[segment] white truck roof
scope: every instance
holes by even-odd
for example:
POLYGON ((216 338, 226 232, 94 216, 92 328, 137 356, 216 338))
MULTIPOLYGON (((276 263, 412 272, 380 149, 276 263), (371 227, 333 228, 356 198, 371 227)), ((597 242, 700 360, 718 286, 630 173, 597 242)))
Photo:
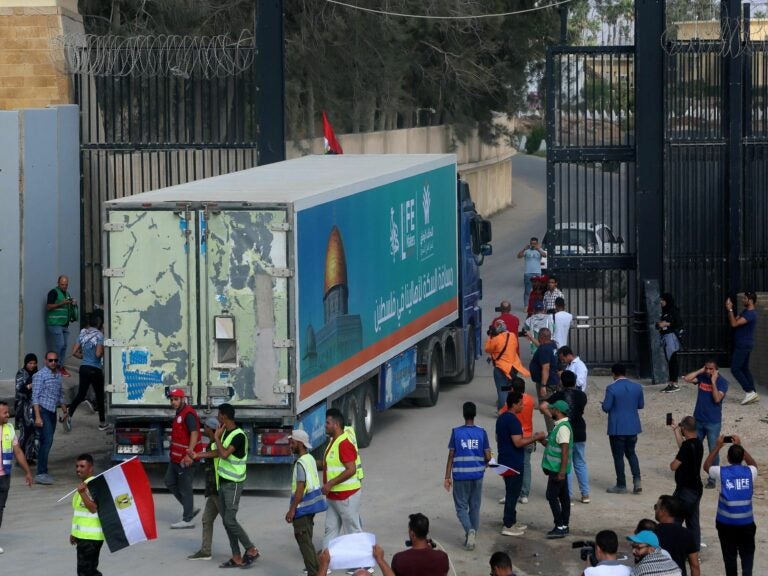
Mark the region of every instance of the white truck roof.
POLYGON ((301 209, 325 202, 334 197, 340 197, 430 170, 456 163, 456 154, 399 154, 343 155, 313 155, 271 164, 142 193, 105 202, 108 208, 126 208, 144 204, 173 203, 293 203, 296 209, 301 209))

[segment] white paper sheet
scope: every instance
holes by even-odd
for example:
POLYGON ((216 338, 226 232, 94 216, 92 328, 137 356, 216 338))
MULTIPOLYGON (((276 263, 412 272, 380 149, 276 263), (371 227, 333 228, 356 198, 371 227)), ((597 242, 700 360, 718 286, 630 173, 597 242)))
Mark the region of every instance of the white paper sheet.
POLYGON ((509 471, 514 475, 520 474, 518 470, 499 464, 493 457, 488 463, 489 469, 494 473, 501 476, 508 475, 509 471))
POLYGON ((331 557, 330 569, 333 570, 377 566, 373 556, 373 547, 376 542, 375 534, 362 532, 362 533, 349 534, 337 537, 330 541, 328 549, 331 557))

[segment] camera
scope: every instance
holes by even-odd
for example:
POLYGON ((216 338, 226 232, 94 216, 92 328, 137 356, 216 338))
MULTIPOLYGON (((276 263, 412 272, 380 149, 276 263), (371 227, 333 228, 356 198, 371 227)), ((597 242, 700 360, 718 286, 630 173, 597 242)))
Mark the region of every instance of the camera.
MULTIPOLYGON (((431 548, 435 549, 437 545, 436 544, 430 537, 427 541, 431 548)), ((410 548, 413 545, 411 540, 409 539, 405 541, 405 546, 410 548)))
POLYGON ((594 541, 577 541, 572 543, 572 549, 580 549, 580 556, 581 560, 586 562, 588 560, 591 566, 593 567, 597 565, 598 561, 595 554, 595 547, 596 545, 594 541))

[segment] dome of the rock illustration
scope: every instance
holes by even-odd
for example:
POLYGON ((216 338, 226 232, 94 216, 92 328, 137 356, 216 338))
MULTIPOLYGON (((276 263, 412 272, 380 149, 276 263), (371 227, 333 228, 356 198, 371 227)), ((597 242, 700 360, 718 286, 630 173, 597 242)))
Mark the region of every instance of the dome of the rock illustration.
POLYGON ((331 289, 337 286, 347 286, 347 276, 346 259, 341 234, 335 225, 331 231, 327 245, 325 267, 325 279, 324 294, 328 294, 331 289))

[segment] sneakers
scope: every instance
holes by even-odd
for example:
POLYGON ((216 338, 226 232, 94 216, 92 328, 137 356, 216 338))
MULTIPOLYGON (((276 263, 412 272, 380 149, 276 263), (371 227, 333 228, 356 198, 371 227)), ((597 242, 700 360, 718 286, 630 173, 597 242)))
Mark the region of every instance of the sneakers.
POLYGON ((3 548, 1 546, 0 548, 0 554, 3 554, 4 552, 3 548))
POLYGON ((633 489, 633 494, 641 494, 642 492, 642 486, 638 484, 639 485, 635 485, 633 489))
POLYGON ((470 529, 467 534, 465 545, 465 549, 471 551, 475 549, 476 539, 476 532, 474 529, 470 529))
POLYGON ((661 390, 662 393, 671 393, 676 392, 680 390, 680 386, 674 383, 669 383, 666 387, 661 390))
POLYGON ((98 429, 101 431, 106 431, 110 429, 110 425, 108 423, 104 422, 105 423, 101 423, 98 425, 98 429))
POLYGON ((515 528, 515 525, 509 527, 505 527, 501 530, 501 534, 507 536, 520 536, 524 535, 524 531, 520 529, 515 528))
POLYGON ((504 504, 506 500, 506 497, 503 497, 498 500, 499 505, 500 504, 504 504))
POLYGON ((591 501, 589 495, 583 495, 580 500, 582 504, 589 504, 591 501))
POLYGON ((54 479, 51 475, 46 473, 47 474, 37 474, 34 479, 36 484, 46 485, 50 485, 54 484, 54 479))
POLYGON ((211 553, 206 553, 201 550, 200 550, 189 556, 187 558, 190 560, 210 560, 213 558, 212 557, 211 553))
POLYGON ((91 412, 91 413, 95 413, 96 411, 94 404, 89 400, 87 399, 82 403, 88 406, 91 412))
POLYGON ((741 402, 740 404, 742 405, 746 405, 758 402, 759 401, 759 397, 757 393, 755 391, 751 391, 746 393, 744 398, 741 402))
POLYGON ((563 538, 568 535, 569 531, 568 527, 555 527, 545 535, 547 539, 559 539, 563 538))
POLYGON ((625 494, 627 491, 626 487, 614 486, 606 489, 607 494, 608 493, 617 494, 625 494))
POLYGON ((515 530, 525 530, 529 527, 527 525, 523 524, 522 524, 518 522, 518 523, 513 524, 511 528, 515 530))
POLYGON ((191 529, 195 527, 195 524, 192 522, 184 521, 183 519, 179 521, 170 525, 171 530, 172 529, 191 529))
POLYGON ((527 496, 521 496, 518 501, 518 502, 522 504, 526 504, 530 501, 529 500, 527 496))

